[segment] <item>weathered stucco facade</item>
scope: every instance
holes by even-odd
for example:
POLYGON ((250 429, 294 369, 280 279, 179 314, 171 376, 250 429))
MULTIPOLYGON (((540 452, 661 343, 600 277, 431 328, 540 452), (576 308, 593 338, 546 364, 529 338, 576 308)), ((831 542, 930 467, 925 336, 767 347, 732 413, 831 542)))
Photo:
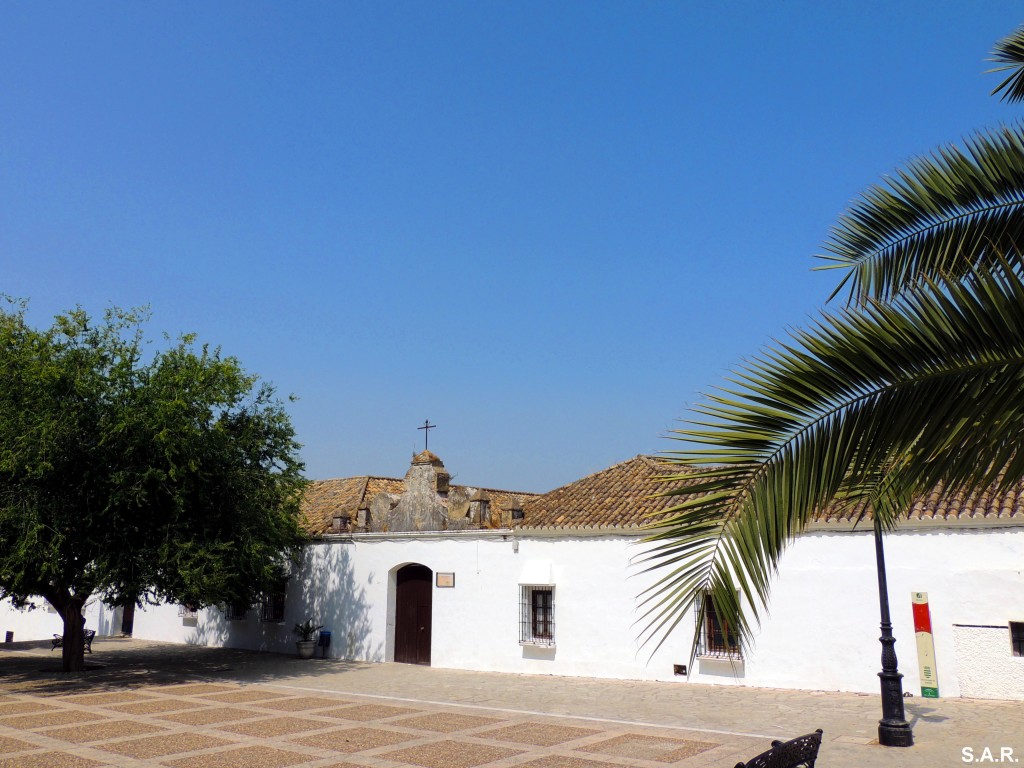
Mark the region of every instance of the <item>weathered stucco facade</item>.
POLYGON ((455 486, 450 483, 450 476, 439 457, 426 450, 413 457, 412 463, 403 481, 400 494, 381 490, 370 500, 368 508, 359 510, 354 531, 385 532, 400 532, 486 529, 510 525, 513 510, 521 510, 523 501, 533 495, 497 492, 505 503, 503 508, 496 506, 492 511, 492 501, 489 493, 483 489, 465 486, 455 486))

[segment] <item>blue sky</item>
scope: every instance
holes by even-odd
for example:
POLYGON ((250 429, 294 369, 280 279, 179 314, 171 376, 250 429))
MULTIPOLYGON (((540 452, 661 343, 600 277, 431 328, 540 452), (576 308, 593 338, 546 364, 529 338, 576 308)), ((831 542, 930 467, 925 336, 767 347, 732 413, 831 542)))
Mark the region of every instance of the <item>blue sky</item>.
POLYGON ((77 304, 97 313, 107 306, 152 305, 152 333, 194 331, 299 400, 290 407, 310 476, 403 475, 427 417, 437 425, 430 442, 459 483, 544 491, 634 455, 672 449, 665 435, 736 363, 820 310, 838 277, 810 270, 835 218, 863 188, 915 155, 1022 115, 988 95, 998 78, 983 74, 992 44, 1024 21, 1018 2, 793 2, 740 3, 668 2, 122 3, 5 3, 0 13, 0 292, 30 299, 35 323, 77 304))

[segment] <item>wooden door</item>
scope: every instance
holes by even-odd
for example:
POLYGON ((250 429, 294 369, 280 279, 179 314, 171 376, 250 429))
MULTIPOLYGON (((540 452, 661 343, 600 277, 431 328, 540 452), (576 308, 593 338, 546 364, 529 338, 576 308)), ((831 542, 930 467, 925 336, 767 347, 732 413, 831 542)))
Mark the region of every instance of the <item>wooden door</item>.
POLYGON ((432 571, 424 565, 413 564, 402 567, 397 573, 395 635, 395 662, 429 665, 431 655, 432 571))

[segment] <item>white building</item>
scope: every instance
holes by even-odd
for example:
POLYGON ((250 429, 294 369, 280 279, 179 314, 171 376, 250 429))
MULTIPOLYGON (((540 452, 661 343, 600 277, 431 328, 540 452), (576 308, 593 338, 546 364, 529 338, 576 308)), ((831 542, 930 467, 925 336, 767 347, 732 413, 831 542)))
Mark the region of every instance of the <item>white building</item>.
MULTIPOLYGON (((238 607, 179 616, 178 606, 150 607, 135 613, 135 637, 290 652, 295 624, 311 617, 332 633, 329 656, 371 661, 407 661, 461 669, 811 689, 877 692, 880 654, 874 544, 870 526, 855 529, 850 519, 820 519, 786 552, 772 594, 769 615, 744 658, 706 627, 694 669, 686 669, 695 621, 688 616, 656 652, 639 644, 637 595, 656 578, 630 563, 643 551, 641 526, 645 513, 664 509, 670 501, 649 496, 664 488, 653 479, 667 470, 650 457, 637 457, 541 496, 452 485, 441 461, 428 451, 416 456, 404 480, 365 477, 317 482, 306 498, 307 523, 317 537, 280 596, 256 608, 238 607)), ((980 496, 945 502, 934 496, 916 505, 901 528, 886 537, 889 592, 904 690, 922 694, 910 593, 928 593, 940 695, 1024 699, 1024 510, 1015 497, 980 496)))
MULTIPOLYGON (((35 598, 32 606, 20 609, 14 608, 9 600, 0 601, 0 640, 22 641, 50 639, 55 635, 63 635, 63 618, 42 598, 35 598)), ((95 630, 100 637, 121 634, 123 615, 123 608, 105 605, 98 597, 86 602, 83 612, 86 619, 86 628, 95 630)))

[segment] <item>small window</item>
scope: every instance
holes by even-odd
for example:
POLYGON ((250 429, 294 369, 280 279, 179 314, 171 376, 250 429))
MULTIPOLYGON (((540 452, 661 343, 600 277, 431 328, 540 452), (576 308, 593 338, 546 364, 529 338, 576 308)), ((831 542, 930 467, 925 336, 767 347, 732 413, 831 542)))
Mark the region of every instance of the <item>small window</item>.
POLYGON ((225 618, 228 620, 244 620, 249 609, 249 605, 239 602, 229 602, 225 608, 225 618))
POLYGON ((182 619, 182 626, 189 627, 198 627, 198 606, 193 604, 186 603, 178 606, 178 614, 182 619))
POLYGON ((264 595, 261 604, 261 621, 271 623, 282 623, 284 619, 285 591, 285 582, 282 582, 277 585, 268 593, 264 595))
MULTIPOLYGON (((703 598, 704 613, 697 654, 699 656, 738 659, 742 658, 739 639, 736 633, 730 630, 729 626, 721 622, 710 593, 703 598)), ((699 620, 699 605, 697 608, 699 620)))
POLYGON ((523 586, 521 600, 520 644, 527 645, 555 646, 555 633, 553 587, 549 586, 523 586))
POLYGON ((1011 642, 1012 654, 1019 657, 1024 655, 1024 622, 1009 622, 1009 627, 1011 642))

